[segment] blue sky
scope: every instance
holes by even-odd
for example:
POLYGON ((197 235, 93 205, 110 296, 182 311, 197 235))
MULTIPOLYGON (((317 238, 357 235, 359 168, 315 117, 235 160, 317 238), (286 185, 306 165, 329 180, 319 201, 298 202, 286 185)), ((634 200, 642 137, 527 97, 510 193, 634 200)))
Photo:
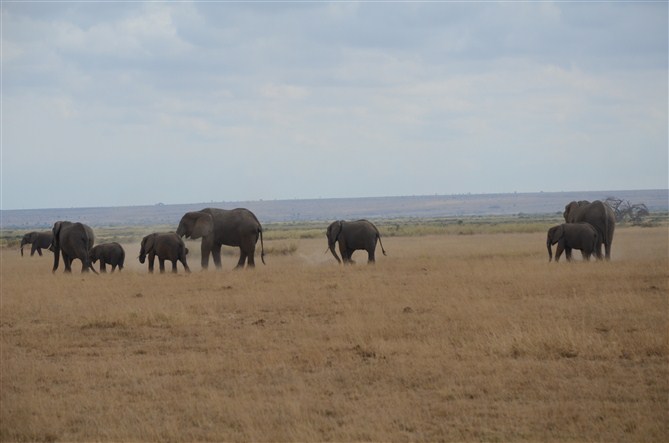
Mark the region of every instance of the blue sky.
POLYGON ((475 193, 668 188, 668 6, 666 2, 416 3, 359 2, 173 3, 2 2, 2 209, 103 206, 306 198, 475 193))

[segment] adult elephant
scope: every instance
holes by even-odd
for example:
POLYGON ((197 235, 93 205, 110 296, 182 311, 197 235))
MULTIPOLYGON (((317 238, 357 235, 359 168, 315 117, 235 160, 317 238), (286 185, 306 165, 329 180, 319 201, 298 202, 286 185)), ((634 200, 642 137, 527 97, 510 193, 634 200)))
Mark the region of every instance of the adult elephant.
POLYGON ((595 252, 597 258, 602 260, 602 243, 604 244, 606 260, 610 260, 611 249, 615 228, 615 216, 613 210, 604 202, 597 200, 592 202, 586 201, 573 201, 566 205, 563 215, 566 222, 571 223, 586 222, 591 224, 597 231, 599 235, 595 252))
POLYGON ((595 250, 599 234, 595 228, 589 223, 582 222, 580 223, 566 223, 552 227, 548 230, 546 243, 549 257, 549 263, 552 259, 552 245, 557 244, 555 257, 555 261, 558 262, 563 251, 565 252, 567 261, 571 261, 572 248, 580 250, 584 260, 588 261, 595 250))
POLYGON ((89 253, 94 243, 94 234, 92 229, 88 226, 79 222, 61 221, 55 222, 52 230, 53 238, 51 247, 54 253, 54 263, 52 272, 57 271, 59 264, 59 259, 61 252, 62 254, 66 274, 71 272, 71 264, 74 259, 79 259, 82 263, 82 272, 86 272, 90 270, 97 274, 97 272, 93 269, 89 253))
POLYGON ((142 241, 140 251, 139 260, 143 265, 148 255, 149 262, 148 267, 149 273, 153 273, 155 256, 158 256, 159 262, 160 272, 164 274, 165 268, 165 260, 172 261, 172 272, 177 273, 177 260, 182 263, 187 273, 191 273, 186 258, 188 251, 182 239, 172 231, 168 233, 155 233, 145 236, 142 241))
POLYGON ((243 208, 228 210, 213 208, 206 208, 199 211, 189 212, 182 217, 176 232, 178 236, 193 239, 202 238, 201 247, 201 263, 203 270, 208 268, 210 254, 212 255, 215 265, 219 270, 221 266, 221 245, 239 247, 240 255, 236 268, 243 268, 246 261, 249 267, 255 267, 254 257, 256 244, 259 237, 261 242, 261 259, 264 265, 264 249, 261 224, 253 213, 247 209, 243 208))
POLYGON ((340 264, 342 262, 335 251, 335 243, 339 241, 339 248, 344 264, 354 263, 351 257, 355 250, 366 250, 368 254, 368 264, 375 263, 375 251, 377 239, 382 249, 383 254, 387 255, 383 247, 380 234, 375 225, 366 220, 351 221, 349 222, 341 220, 331 223, 327 229, 328 248, 340 264))
POLYGON ((41 257, 43 255, 41 250, 49 248, 52 242, 53 238, 53 234, 51 231, 39 232, 34 231, 26 234, 22 237, 20 248, 21 256, 23 256, 23 249, 26 244, 31 244, 31 251, 30 255, 33 256, 36 251, 41 257))

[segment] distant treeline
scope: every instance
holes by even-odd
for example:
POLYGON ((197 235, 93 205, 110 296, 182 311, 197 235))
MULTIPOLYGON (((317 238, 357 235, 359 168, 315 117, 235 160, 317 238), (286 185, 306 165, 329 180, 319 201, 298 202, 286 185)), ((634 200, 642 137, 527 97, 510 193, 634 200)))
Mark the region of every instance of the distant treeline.
POLYGON ((9 210, 0 211, 3 229, 35 229, 50 228, 56 220, 76 220, 94 226, 134 226, 177 225, 183 213, 209 207, 229 209, 243 206, 255 213, 263 224, 289 222, 328 221, 340 219, 361 219, 422 218, 561 213, 569 201, 619 199, 637 204, 644 204, 649 212, 669 212, 669 190, 662 190, 531 193, 442 195, 420 196, 351 198, 288 200, 268 200, 241 202, 215 202, 187 204, 115 207, 9 210))

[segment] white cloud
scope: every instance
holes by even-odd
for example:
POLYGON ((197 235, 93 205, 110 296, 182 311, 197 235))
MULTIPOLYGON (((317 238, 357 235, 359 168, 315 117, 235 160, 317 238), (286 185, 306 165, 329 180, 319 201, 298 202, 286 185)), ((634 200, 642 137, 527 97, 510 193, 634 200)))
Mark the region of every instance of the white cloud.
POLYGON ((261 91, 261 95, 266 98, 278 100, 298 100, 303 99, 308 96, 308 91, 306 88, 288 84, 281 84, 269 83, 262 86, 261 91))
MULTIPOLYGON (((45 147, 76 156, 92 150, 142 192, 122 194, 128 204, 206 200, 497 191, 664 186, 667 181, 667 27, 667 4, 475 3, 364 3, 254 4, 196 3, 76 3, 57 6, 13 3, 3 6, 3 196, 6 207, 21 206, 16 165, 23 167, 45 147), (179 176, 188 168, 198 173, 171 189, 159 176, 179 176), (641 178, 620 173, 630 169, 650 171, 641 178), (161 172, 140 173, 148 160, 161 172), (559 149, 563 156, 555 161, 552 151, 559 149), (579 155, 588 161, 569 161, 579 155)), ((74 206, 93 201, 123 203, 113 190, 72 192, 76 180, 55 183, 44 176, 19 189, 26 195, 47 187, 52 191, 45 206, 74 206)), ((94 181, 97 174, 55 155, 50 164, 64 176, 94 181)))

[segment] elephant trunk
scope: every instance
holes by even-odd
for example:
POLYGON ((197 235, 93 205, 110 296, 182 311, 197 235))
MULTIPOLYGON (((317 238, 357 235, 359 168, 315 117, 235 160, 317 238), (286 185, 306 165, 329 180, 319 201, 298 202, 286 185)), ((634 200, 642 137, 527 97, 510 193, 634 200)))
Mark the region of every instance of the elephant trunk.
POLYGON ((86 260, 85 266, 84 268, 84 272, 88 272, 88 270, 92 271, 94 274, 99 275, 99 273, 94 269, 93 265, 90 260, 86 260))
POLYGON ((549 262, 553 261, 552 260, 552 244, 550 236, 549 236, 546 243, 548 251, 549 258, 549 262))
POLYGON ((55 273, 59 266, 60 254, 60 248, 52 244, 54 256, 54 264, 52 269, 52 273, 55 273))
POLYGON ((335 250, 335 243, 333 242, 329 244, 329 249, 330 251, 337 261, 337 262, 341 264, 341 260, 337 254, 335 250))
POLYGON ((21 256, 25 255, 24 254, 23 250, 24 246, 24 245, 28 243, 24 238, 21 242, 20 249, 21 256))

